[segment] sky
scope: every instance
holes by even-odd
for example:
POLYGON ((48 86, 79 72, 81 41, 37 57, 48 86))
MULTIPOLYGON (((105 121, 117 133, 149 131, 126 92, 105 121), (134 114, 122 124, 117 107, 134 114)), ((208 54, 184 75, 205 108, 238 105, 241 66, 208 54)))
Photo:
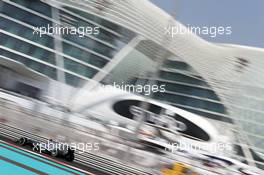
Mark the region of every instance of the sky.
POLYGON ((251 46, 264 48, 264 0, 150 0, 155 4, 173 16, 184 25, 204 27, 202 26, 221 26, 225 27, 230 26, 232 27, 232 35, 218 35, 217 37, 213 38, 206 35, 202 35, 201 37, 209 41, 213 42, 224 43, 228 43, 251 46))

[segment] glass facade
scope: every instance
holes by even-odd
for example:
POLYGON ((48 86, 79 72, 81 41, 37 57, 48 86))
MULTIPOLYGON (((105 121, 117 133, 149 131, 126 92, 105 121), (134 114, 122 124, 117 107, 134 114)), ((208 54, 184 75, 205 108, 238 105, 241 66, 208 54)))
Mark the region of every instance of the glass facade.
POLYGON ((127 29, 104 19, 96 15, 80 9, 72 7, 66 3, 58 7, 55 7, 39 0, 34 1, 22 0, 13 0, 9 1, 0 1, 0 27, 4 32, 0 34, 1 39, 0 43, 3 47, 0 51, 1 55, 19 62, 34 70, 39 72, 55 80, 58 80, 58 68, 63 71, 66 83, 72 86, 78 86, 90 79, 104 67, 115 55, 124 46, 136 35, 127 29), (48 26, 73 27, 77 29, 81 27, 99 28, 99 34, 85 34, 84 36, 67 34, 52 35, 48 34, 39 35, 35 33, 35 29, 48 26), (63 64, 59 64, 57 59, 61 59, 63 64))
POLYGON ((170 60, 166 60, 159 72, 158 77, 156 81, 158 85, 165 85, 166 89, 165 93, 154 93, 154 98, 161 100, 166 101, 177 107, 179 107, 194 113, 213 119, 228 122, 232 122, 229 118, 224 116, 228 113, 227 112, 224 106, 219 98, 213 90, 199 74, 188 65, 182 61, 176 60, 174 61, 170 60))

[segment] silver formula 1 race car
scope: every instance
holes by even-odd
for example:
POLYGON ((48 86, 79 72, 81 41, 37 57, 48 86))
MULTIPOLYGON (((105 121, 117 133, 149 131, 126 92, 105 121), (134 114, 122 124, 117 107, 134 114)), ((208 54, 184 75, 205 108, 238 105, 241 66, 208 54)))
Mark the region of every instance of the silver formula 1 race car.
POLYGON ((25 137, 21 137, 21 138, 17 140, 17 143, 22 146, 28 146, 32 148, 34 152, 35 151, 39 151, 37 152, 48 154, 54 157, 58 157, 63 158, 68 161, 73 161, 74 159, 74 149, 73 149, 68 145, 64 143, 57 142, 52 140, 49 140, 45 142, 41 142, 33 140, 34 139, 29 139, 25 137))

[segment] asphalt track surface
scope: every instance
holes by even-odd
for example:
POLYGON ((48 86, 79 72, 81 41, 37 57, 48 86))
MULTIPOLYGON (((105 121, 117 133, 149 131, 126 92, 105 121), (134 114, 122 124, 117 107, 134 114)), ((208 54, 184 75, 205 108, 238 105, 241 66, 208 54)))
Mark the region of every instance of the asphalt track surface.
POLYGON ((102 175, 109 175, 109 174, 99 171, 91 167, 86 166, 76 162, 68 162, 60 158, 55 158, 50 156, 46 154, 42 154, 32 151, 30 147, 22 147, 10 140, 6 138, 0 136, 0 151, 0 174, 11 175, 37 175, 35 174, 44 175, 102 175))

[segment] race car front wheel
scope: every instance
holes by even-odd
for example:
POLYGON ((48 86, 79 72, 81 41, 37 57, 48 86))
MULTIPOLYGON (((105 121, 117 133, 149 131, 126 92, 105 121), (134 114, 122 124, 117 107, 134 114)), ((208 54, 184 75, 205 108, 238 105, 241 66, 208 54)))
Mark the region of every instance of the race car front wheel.
POLYGON ((59 151, 55 149, 51 151, 51 156, 56 157, 60 156, 59 155, 59 151))
POLYGON ((68 161, 72 162, 74 159, 74 154, 70 153, 70 154, 65 155, 65 159, 68 161))

